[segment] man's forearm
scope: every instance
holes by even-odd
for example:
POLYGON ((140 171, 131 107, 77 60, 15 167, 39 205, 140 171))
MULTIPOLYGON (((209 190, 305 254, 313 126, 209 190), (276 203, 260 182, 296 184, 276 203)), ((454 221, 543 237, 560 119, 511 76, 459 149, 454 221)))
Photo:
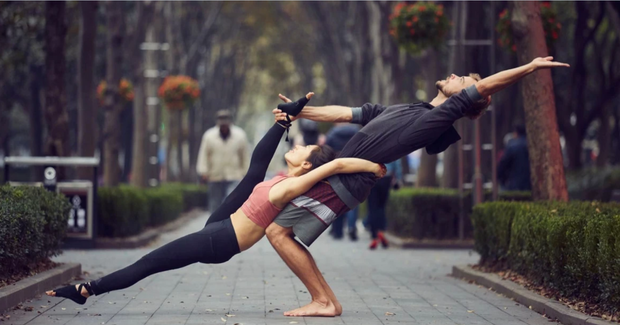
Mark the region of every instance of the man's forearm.
POLYGON ((350 107, 335 105, 330 105, 328 106, 306 106, 302 111, 298 117, 307 119, 319 122, 350 122, 352 119, 352 112, 350 107))
POLYGON ((512 69, 502 71, 483 79, 475 84, 476 88, 482 97, 484 98, 500 91, 519 80, 525 76, 535 71, 536 69, 530 62, 528 64, 512 69))

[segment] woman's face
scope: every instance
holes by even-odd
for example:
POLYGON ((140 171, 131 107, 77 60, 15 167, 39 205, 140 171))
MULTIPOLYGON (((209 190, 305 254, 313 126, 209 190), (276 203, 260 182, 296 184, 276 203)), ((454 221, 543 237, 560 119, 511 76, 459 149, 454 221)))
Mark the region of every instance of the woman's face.
POLYGON ((311 165, 308 160, 313 151, 320 149, 315 145, 309 145, 305 146, 297 145, 285 154, 285 159, 289 165, 295 166, 302 166, 307 168, 311 168, 311 165), (306 166, 303 165, 306 164, 306 166))

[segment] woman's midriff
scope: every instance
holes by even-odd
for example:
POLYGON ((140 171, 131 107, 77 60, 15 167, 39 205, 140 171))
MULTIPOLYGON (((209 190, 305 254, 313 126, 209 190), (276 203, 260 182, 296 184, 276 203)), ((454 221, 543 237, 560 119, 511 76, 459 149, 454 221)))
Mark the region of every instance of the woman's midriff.
POLYGON ((244 251, 251 247, 262 238, 265 234, 265 229, 259 226, 248 218, 240 208, 235 213, 231 215, 231 222, 234 228, 240 251, 244 251))

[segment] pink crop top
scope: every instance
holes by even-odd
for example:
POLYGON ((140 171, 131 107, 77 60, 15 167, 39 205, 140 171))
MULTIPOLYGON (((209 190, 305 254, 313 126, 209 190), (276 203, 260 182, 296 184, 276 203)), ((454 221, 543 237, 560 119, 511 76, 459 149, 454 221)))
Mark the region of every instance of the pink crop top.
POLYGON ((256 185, 249 197, 242 206, 241 209, 249 219, 262 228, 266 228, 280 212, 282 210, 269 201, 269 191, 274 185, 289 177, 287 176, 277 176, 270 180, 262 182, 256 185))

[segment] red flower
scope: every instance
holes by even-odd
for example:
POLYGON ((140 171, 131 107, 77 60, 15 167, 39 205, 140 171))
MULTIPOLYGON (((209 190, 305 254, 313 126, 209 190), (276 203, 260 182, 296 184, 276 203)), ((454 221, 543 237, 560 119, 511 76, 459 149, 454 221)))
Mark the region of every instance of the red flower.
POLYGON ((414 23, 418 21, 420 19, 416 16, 413 16, 413 21, 414 23))
POLYGON ((553 23, 554 21, 554 19, 553 18, 549 18, 548 21, 549 23, 553 23))
POLYGON ((561 24, 558 22, 556 25, 556 26, 559 30, 561 28, 561 24))
POLYGON ((505 17, 507 15, 508 11, 509 10, 505 9, 499 14, 499 18, 501 19, 505 17))
POLYGON ((400 2, 402 3, 397 4, 394 9, 394 12, 395 14, 400 12, 405 5, 405 3, 400 2))
POLYGON ((550 8, 551 5, 550 2, 546 1, 545 2, 541 2, 541 6, 546 8, 550 8))
POLYGON ((395 37, 396 35, 396 33, 394 29, 390 29, 389 33, 390 35, 395 37))
POLYGON ((554 40, 558 38, 559 35, 558 34, 556 31, 552 31, 552 37, 554 40))
POLYGON ((424 5, 420 5, 418 8, 418 9, 420 12, 424 12, 426 9, 426 8, 424 5))
POLYGON ((436 15, 439 17, 443 16, 443 12, 444 11, 440 10, 436 12, 436 15))
POLYGON ((413 23, 411 21, 407 21, 406 23, 407 27, 412 27, 413 23))
POLYGON ((514 53, 516 50, 516 45, 512 45, 512 46, 511 48, 514 53))

